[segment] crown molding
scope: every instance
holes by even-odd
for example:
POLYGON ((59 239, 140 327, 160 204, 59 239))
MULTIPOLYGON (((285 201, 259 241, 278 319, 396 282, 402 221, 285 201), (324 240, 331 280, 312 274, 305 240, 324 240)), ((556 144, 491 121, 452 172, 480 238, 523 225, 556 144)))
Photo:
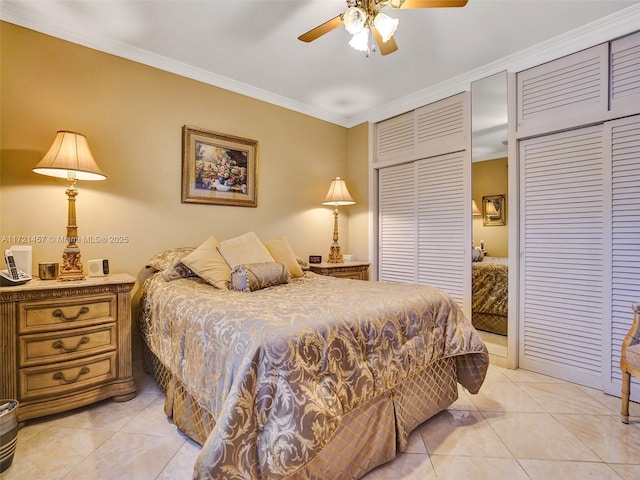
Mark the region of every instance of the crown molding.
POLYGON ((375 123, 401 114, 470 89, 472 82, 502 71, 515 73, 608 41, 624 36, 639 30, 640 20, 640 3, 627 8, 574 30, 562 34, 518 52, 419 91, 347 119, 346 126, 351 127, 367 121, 375 123))
POLYGON ((365 122, 377 122, 400 114, 470 89, 471 82, 502 71, 517 72, 575 52, 637 31, 640 24, 640 4, 634 5, 601 19, 465 73, 388 103, 349 117, 338 115, 247 84, 179 61, 100 36, 70 31, 43 17, 36 18, 16 4, 0 3, 0 20, 11 23, 80 45, 127 59, 259 100, 344 127, 350 128, 365 122))
POLYGON ((96 50, 198 81, 259 100, 345 127, 345 117, 317 108, 242 82, 142 49, 89 32, 80 33, 66 29, 62 26, 43 17, 34 17, 32 13, 28 13, 17 4, 10 4, 0 1, 0 20, 4 21, 82 46, 96 50))

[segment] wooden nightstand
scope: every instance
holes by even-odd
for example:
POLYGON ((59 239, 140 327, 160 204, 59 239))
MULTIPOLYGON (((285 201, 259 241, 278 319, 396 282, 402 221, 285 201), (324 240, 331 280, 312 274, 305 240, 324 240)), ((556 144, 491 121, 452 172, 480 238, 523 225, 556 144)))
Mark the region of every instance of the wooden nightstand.
POLYGON ((109 398, 119 401, 127 401, 136 395, 136 387, 132 373, 131 334, 131 291, 136 280, 127 274, 114 274, 109 276, 69 282, 33 280, 24 285, 0 288, 0 398, 19 400, 19 421, 65 411, 109 398))
POLYGON ((319 264, 310 264, 309 267, 312 272, 323 275, 341 278, 347 278, 361 280, 368 280, 368 269, 371 263, 363 262, 329 263, 323 262, 319 264))

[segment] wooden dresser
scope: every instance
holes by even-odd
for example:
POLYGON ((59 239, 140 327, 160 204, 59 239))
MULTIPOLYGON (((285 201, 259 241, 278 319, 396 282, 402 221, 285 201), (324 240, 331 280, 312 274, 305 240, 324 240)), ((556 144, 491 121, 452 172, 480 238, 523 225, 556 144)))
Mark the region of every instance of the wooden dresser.
POLYGON ((119 401, 127 401, 136 395, 136 387, 132 373, 131 334, 131 291, 136 280, 127 274, 114 274, 109 276, 69 282, 33 280, 24 285, 0 288, 0 398, 15 399, 19 401, 19 421, 65 411, 109 398, 119 401))
POLYGON ((368 280, 368 269, 371 263, 363 262, 328 263, 324 262, 317 264, 310 264, 309 267, 312 272, 323 275, 341 278, 346 278, 362 280, 368 280))

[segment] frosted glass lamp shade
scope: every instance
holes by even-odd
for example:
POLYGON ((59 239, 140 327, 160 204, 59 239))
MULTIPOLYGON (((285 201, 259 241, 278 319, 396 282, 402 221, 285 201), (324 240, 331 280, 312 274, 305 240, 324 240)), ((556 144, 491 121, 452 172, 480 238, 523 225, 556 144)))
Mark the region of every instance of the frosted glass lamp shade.
POLYGON ((383 13, 378 13, 374 20, 374 25, 382 36, 382 39, 385 43, 392 37, 396 30, 399 23, 399 19, 394 19, 390 17, 383 13))

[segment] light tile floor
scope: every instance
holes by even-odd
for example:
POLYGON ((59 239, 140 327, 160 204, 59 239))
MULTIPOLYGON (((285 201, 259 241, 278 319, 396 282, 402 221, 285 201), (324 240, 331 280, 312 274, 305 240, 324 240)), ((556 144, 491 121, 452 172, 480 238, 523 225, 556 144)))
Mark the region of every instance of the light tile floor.
MULTIPOLYGON (((498 480, 600 479, 640 479, 640 404, 631 404, 632 423, 626 426, 620 422, 620 399, 594 390, 523 370, 510 370, 491 365, 486 381, 478 395, 471 395, 460 387, 460 398, 453 406, 423 424, 411 435, 408 450, 393 461, 369 473, 365 480, 438 480, 467 478, 498 480)), ((139 393, 132 401, 121 403, 107 400, 92 406, 57 415, 29 421, 19 433, 18 446, 12 467, 0 475, 1 480, 26 479, 136 479, 190 479, 200 446, 179 432, 163 412, 164 396, 151 377, 143 373, 139 361, 134 367, 139 393)))

